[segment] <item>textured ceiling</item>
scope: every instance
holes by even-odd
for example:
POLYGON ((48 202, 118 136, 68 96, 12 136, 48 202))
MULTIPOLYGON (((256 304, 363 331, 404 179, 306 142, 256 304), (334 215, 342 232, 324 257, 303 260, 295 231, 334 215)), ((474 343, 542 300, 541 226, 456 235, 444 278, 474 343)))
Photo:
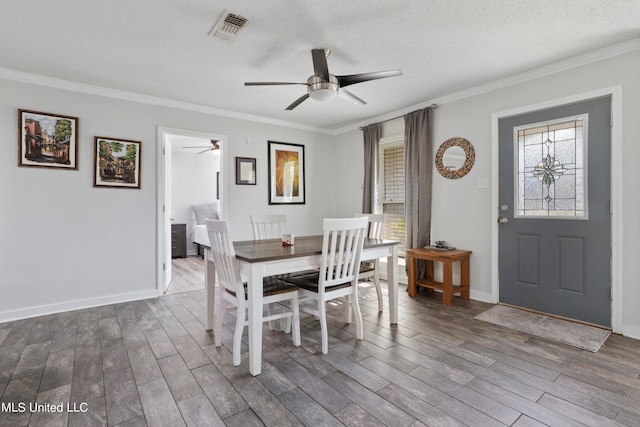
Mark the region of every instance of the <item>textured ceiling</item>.
POLYGON ((319 0, 213 0, 1 0, 0 11, 0 68, 30 73, 259 116, 329 130, 416 105, 432 99, 639 37, 640 33, 640 0, 319 0), (350 74, 401 68, 405 75, 353 85, 348 90, 368 103, 362 107, 338 98, 324 103, 308 99, 292 112, 283 109, 307 90, 304 86, 244 87, 244 81, 285 81, 304 82, 313 72, 310 50, 319 47, 332 49, 328 69, 335 74, 350 74), (249 18, 249 23, 233 42, 207 36, 225 9, 249 18))

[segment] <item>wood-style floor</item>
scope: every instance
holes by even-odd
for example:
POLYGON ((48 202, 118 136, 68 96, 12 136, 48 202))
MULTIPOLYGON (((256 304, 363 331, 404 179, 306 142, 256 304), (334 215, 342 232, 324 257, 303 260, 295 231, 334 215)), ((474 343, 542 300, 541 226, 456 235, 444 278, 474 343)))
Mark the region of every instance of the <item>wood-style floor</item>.
POLYGON ((399 325, 389 326, 386 300, 384 314, 378 315, 375 291, 369 288, 362 293, 366 339, 357 341, 353 326, 344 324, 342 306, 331 306, 329 355, 321 355, 319 325, 313 317, 302 315, 302 347, 293 347, 290 335, 264 329, 263 373, 255 378, 248 374, 246 344, 241 367, 233 367, 230 352, 234 315, 228 315, 221 348, 214 347, 212 333, 204 330, 205 298, 202 290, 0 324, 0 425, 7 426, 143 426, 278 426, 297 425, 320 426, 502 426, 587 426, 640 425, 640 341, 612 335, 597 354, 538 339, 473 319, 475 315, 489 308, 489 304, 455 298, 453 307, 443 307, 440 294, 420 293, 416 299, 409 298, 403 288, 400 295, 399 325), (42 405, 64 403, 63 412, 32 412, 28 406, 35 401, 42 405))
POLYGON ((185 258, 176 258, 172 259, 172 279, 168 288, 165 294, 174 294, 199 290, 204 289, 204 259, 199 256, 189 256, 185 258))

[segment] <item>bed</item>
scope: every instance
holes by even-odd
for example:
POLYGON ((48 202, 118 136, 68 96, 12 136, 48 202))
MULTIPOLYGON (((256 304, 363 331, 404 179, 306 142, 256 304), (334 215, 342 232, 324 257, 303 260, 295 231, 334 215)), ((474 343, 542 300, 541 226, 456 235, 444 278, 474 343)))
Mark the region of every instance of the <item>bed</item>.
POLYGON ((199 255, 202 255, 202 246, 209 246, 209 240, 205 222, 206 219, 219 219, 219 214, 218 201, 202 204, 196 204, 192 205, 192 221, 190 237, 191 241, 192 242, 197 245, 199 255))

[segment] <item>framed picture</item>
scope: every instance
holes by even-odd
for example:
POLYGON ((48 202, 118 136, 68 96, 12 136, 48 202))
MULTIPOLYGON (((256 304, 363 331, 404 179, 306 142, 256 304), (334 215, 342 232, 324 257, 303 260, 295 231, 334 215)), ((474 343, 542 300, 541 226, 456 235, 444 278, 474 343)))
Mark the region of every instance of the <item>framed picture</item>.
POLYGON ((252 158, 236 157, 236 185, 256 185, 256 159, 252 158))
POLYGON ((129 188, 140 189, 140 176, 141 142, 128 140, 95 136, 94 165, 94 187, 129 188))
POLYGON ((269 190, 269 204, 305 204, 304 145, 268 141, 269 190))
POLYGON ((18 166, 35 167, 45 167, 77 170, 78 132, 79 119, 75 117, 18 109, 19 131, 18 166))

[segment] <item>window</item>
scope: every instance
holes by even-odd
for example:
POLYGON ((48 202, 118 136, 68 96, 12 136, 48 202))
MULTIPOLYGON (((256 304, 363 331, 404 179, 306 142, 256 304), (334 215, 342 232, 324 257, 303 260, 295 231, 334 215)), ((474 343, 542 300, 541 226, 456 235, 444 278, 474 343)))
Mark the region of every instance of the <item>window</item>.
POLYGON ((572 118, 567 118, 553 121, 522 126, 515 129, 515 137, 517 180, 515 184, 517 205, 516 217, 527 218, 543 218, 588 219, 586 196, 586 164, 585 159, 587 142, 586 131, 587 114, 572 118))
POLYGON ((379 145, 376 195, 377 201, 376 212, 386 214, 385 222, 384 239, 400 240, 399 255, 404 257, 406 252, 406 228, 404 194, 404 138, 382 139, 379 145))

